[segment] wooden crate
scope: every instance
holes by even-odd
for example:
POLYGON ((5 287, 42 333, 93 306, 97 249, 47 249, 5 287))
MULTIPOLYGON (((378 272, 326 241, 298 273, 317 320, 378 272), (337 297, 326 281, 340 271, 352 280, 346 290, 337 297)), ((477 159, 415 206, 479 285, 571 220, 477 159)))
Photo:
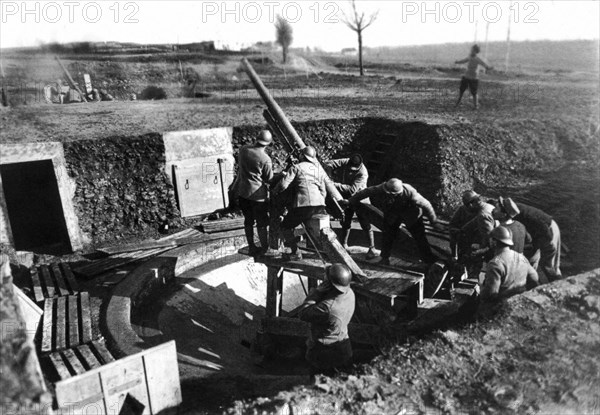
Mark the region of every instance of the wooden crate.
POLYGON ((50 266, 46 265, 41 265, 30 269, 30 273, 34 298, 36 302, 41 303, 47 298, 51 298, 76 294, 79 290, 79 288, 72 271, 67 263, 52 263, 50 266))
POLYGON ((46 358, 55 373, 49 376, 55 375, 54 380, 58 381, 82 374, 88 371, 109 363, 115 360, 111 353, 107 349, 103 341, 97 340, 90 343, 81 345, 77 347, 51 353, 46 358))
POLYGON ((90 306, 89 295, 86 291, 76 295, 72 295, 46 299, 44 305, 41 352, 44 353, 70 348, 92 341, 91 311, 90 306))
POLYGON ((69 377, 55 383, 56 400, 59 412, 73 414, 116 414, 130 411, 135 408, 134 413, 153 414, 175 408, 181 403, 181 394, 175 342, 171 341, 95 368, 78 375, 69 377))

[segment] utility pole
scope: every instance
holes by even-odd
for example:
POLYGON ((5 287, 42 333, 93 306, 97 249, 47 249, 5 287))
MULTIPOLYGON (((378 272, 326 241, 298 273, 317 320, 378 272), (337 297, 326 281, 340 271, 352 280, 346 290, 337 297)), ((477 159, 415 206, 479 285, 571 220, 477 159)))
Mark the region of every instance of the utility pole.
POLYGON ((514 2, 510 1, 509 6, 508 20, 507 35, 506 47, 505 66, 505 71, 508 72, 509 68, 510 45, 510 32, 512 13, 512 7, 513 3, 514 2))

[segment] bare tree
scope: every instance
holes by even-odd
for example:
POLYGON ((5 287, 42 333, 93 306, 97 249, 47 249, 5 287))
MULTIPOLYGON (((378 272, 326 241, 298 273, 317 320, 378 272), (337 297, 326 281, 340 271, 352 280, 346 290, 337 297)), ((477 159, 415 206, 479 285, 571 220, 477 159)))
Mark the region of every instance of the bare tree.
POLYGON ((276 42, 281 45, 282 49, 283 57, 283 63, 286 63, 287 59, 288 50, 293 41, 293 30, 291 24, 284 18, 280 15, 278 15, 275 23, 276 33, 276 42))
POLYGON ((362 32, 373 23, 376 19, 379 11, 374 12, 370 16, 366 17, 364 12, 361 13, 357 11, 355 0, 350 1, 352 8, 352 15, 347 15, 344 11, 343 13, 342 20, 349 28, 357 33, 358 39, 358 48, 359 60, 360 76, 364 75, 362 52, 363 54, 362 45, 362 32))

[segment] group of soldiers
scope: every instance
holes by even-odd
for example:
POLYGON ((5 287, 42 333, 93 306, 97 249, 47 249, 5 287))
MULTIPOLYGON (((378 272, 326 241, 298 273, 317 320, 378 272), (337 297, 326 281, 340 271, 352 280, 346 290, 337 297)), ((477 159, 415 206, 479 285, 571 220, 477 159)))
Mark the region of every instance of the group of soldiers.
MULTIPOLYGON (((560 231, 553 219, 541 210, 500 197, 486 202, 479 194, 469 189, 463 194, 462 203, 450 221, 450 246, 456 260, 469 265, 469 269, 477 275, 487 261, 485 277, 481 286, 480 301, 490 303, 533 287, 540 283, 536 269, 541 269, 549 282, 560 278, 560 231)), ((316 149, 306 146, 282 173, 274 174, 271 160, 265 150, 274 141, 269 130, 262 130, 254 143, 241 148, 238 156, 239 170, 233 189, 245 218, 244 225, 250 256, 283 256, 291 261, 302 258, 293 229, 306 222, 315 215, 327 213, 326 196, 326 173, 316 157, 316 149), (284 239, 284 253, 269 246, 269 227, 273 222, 268 213, 284 216, 278 226, 284 239), (285 214, 273 211, 269 198, 276 199, 286 191, 290 192, 285 214), (255 245, 254 230, 256 224, 260 246, 255 245)), ((383 214, 382 244, 378 264, 389 265, 392 248, 402 224, 414 238, 421 262, 432 264, 440 259, 433 253, 426 236, 424 220, 426 216, 434 228, 440 228, 436 213, 430 202, 413 187, 396 178, 392 178, 378 185, 368 187, 368 172, 359 153, 346 158, 334 160, 324 163, 326 167, 334 170, 338 179, 333 183, 343 198, 339 203, 344 209, 340 240, 347 250, 352 218, 356 215, 369 243, 367 259, 376 259, 374 235, 369 222, 356 208, 358 203, 374 198, 379 199, 383 214)), ((308 295, 299 313, 300 318, 310 322, 312 335, 308 342, 307 360, 319 369, 342 366, 348 362, 352 355, 347 327, 354 310, 355 300, 350 285, 352 273, 344 264, 335 264, 327 268, 325 282, 308 295)))

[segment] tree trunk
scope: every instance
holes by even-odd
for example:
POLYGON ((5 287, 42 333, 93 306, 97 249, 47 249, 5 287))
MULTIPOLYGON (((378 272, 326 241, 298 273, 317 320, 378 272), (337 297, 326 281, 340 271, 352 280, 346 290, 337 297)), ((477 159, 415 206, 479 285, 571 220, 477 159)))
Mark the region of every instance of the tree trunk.
POLYGON ((283 63, 285 64, 287 60, 287 49, 284 45, 282 48, 283 58, 283 63))
POLYGON ((358 46, 359 60, 359 64, 360 76, 364 76, 363 62, 362 55, 362 30, 358 30, 360 31, 357 31, 358 37, 358 46))

